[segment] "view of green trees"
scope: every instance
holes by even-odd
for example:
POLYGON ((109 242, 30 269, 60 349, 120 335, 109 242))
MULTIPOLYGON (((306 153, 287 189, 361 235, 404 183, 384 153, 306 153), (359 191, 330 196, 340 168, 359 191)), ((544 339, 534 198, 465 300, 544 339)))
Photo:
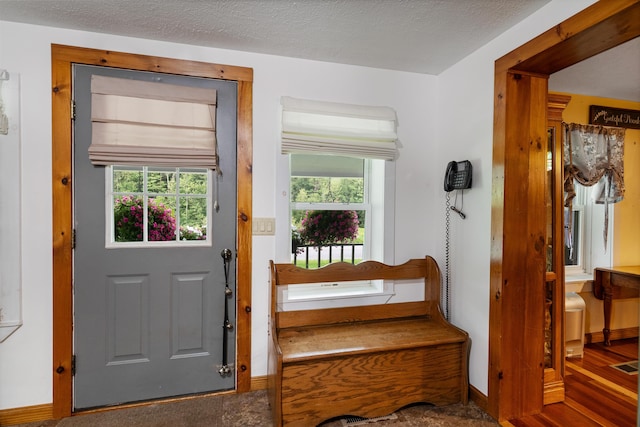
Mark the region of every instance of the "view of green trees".
MULTIPOLYGON (((364 203, 364 178, 310 177, 292 177, 291 182, 291 200, 295 202, 306 203, 364 203)), ((299 235, 303 226, 302 222, 308 212, 304 210, 292 210, 292 224, 294 228, 294 237, 299 235)), ((363 239, 364 211, 356 211, 358 220, 360 225, 358 235, 352 242, 361 244, 363 239)), ((303 241, 298 242, 301 244, 308 244, 313 242, 303 241)), ((346 210, 338 212, 350 212, 346 210)), ((318 239, 320 242, 324 239, 318 239)))
MULTIPOLYGON (((207 170, 188 170, 172 168, 148 168, 146 173, 147 187, 147 193, 153 205, 160 205, 170 210, 172 215, 175 219, 179 203, 179 220, 180 238, 190 240, 201 239, 206 236, 207 218, 207 170)), ((116 197, 124 195, 134 196, 143 194, 144 190, 145 170, 141 167, 131 167, 113 166, 113 190, 116 197)))
MULTIPOLYGON (((113 166, 113 185, 114 197, 131 196, 141 196, 144 192, 145 175, 147 187, 146 191, 151 204, 162 206, 171 211, 171 215, 175 218, 179 207, 179 220, 180 238, 191 240, 206 236, 207 218, 207 172, 203 170, 190 170, 171 168, 151 168, 135 167, 113 166)), ((351 178, 327 177, 292 177, 291 184, 292 201, 304 203, 364 203, 364 181, 363 177, 351 178)), ((359 231, 356 238, 349 240, 354 243, 362 243, 365 211, 356 211, 359 231)), ((304 210, 295 210, 291 213, 294 230, 299 230, 302 226, 302 220, 308 212, 304 210)), ((351 217, 350 210, 339 211, 351 217)), ((304 245, 312 242, 299 242, 304 245)))

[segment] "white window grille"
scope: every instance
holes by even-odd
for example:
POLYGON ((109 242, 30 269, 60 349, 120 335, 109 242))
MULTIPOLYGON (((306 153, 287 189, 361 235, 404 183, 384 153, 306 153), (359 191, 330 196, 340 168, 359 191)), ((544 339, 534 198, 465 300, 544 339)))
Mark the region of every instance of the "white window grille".
POLYGON ((207 225, 211 224, 212 188, 212 171, 207 169, 158 167, 154 166, 132 166, 114 165, 105 168, 106 198, 106 216, 105 238, 107 247, 141 247, 211 245, 211 231, 207 225))

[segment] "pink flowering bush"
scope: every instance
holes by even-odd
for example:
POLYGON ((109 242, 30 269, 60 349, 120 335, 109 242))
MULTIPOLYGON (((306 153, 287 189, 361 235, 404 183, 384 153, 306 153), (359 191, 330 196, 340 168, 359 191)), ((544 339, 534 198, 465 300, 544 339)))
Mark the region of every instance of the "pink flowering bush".
POLYGON ((303 243, 318 246, 326 246, 339 243, 347 243, 357 239, 359 223, 357 212, 352 210, 339 211, 327 210, 312 210, 305 213, 298 231, 300 239, 303 243))
MULTIPOLYGON (((143 201, 141 197, 123 196, 115 200, 114 207, 115 240, 119 242, 143 241, 143 201)), ((156 203, 154 199, 148 199, 148 241, 162 241, 175 240, 176 223, 175 219, 172 215, 172 211, 160 203, 156 203)))

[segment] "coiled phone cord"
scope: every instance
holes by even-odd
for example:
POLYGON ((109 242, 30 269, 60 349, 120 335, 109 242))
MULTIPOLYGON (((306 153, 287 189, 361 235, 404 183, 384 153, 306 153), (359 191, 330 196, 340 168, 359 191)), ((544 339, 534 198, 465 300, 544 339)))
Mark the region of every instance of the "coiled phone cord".
POLYGON ((451 210, 450 201, 450 192, 446 192, 446 204, 445 225, 446 223, 445 231, 446 235, 445 244, 445 276, 443 284, 441 286, 441 298, 444 297, 445 303, 444 310, 446 319, 450 321, 450 300, 449 296, 450 292, 450 288, 449 284, 450 280, 450 214, 451 210))

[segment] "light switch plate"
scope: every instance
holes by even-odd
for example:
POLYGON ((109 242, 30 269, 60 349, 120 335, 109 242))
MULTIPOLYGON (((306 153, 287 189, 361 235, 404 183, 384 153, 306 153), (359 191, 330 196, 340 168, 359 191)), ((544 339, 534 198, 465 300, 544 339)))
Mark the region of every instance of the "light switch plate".
POLYGON ((253 218, 252 225, 252 231, 253 235, 275 235, 275 218, 253 218))

